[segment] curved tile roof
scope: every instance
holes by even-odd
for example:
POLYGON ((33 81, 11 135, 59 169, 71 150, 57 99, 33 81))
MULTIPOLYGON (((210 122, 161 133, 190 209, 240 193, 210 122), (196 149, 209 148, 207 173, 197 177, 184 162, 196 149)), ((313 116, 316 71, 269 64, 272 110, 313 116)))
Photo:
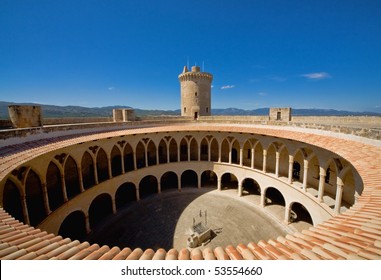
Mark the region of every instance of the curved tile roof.
POLYGON ((262 240, 257 243, 241 244, 235 247, 230 245, 225 248, 221 247, 189 250, 185 248, 178 251, 174 249, 167 251, 160 249, 156 251, 150 249, 146 250, 103 246, 56 236, 24 224, 16 220, 0 207, 0 259, 112 259, 149 260, 154 259, 177 260, 189 260, 214 259, 221 260, 262 259, 266 260, 277 259, 315 259, 381 259, 381 147, 361 141, 316 133, 309 131, 297 131, 290 129, 278 129, 261 126, 219 125, 178 125, 133 129, 80 136, 53 138, 4 147, 0 151, 0 181, 15 168, 30 159, 50 151, 63 147, 86 141, 128 134, 139 133, 182 131, 217 131, 253 133, 290 139, 307 143, 333 151, 347 160, 354 166, 362 178, 364 185, 364 190, 356 204, 344 213, 334 217, 323 223, 305 230, 266 241, 262 240))

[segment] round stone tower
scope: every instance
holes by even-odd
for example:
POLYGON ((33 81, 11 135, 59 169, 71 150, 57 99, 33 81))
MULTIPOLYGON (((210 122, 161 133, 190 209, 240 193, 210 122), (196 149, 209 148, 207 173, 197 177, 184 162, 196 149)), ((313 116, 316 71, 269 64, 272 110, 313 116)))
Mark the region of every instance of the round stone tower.
POLYGON ((181 90, 181 116, 194 117, 192 118, 196 119, 200 116, 211 116, 211 83, 213 78, 212 74, 205 72, 200 72, 200 67, 196 66, 193 66, 190 72, 186 66, 184 66, 184 70, 178 77, 180 82, 181 90))

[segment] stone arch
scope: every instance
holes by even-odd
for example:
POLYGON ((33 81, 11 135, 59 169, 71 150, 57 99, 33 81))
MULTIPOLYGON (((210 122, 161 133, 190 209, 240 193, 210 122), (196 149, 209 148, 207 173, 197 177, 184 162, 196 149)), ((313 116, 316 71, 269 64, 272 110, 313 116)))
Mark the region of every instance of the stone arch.
POLYGON ((136 157, 136 165, 138 169, 146 167, 146 164, 145 149, 144 145, 140 140, 136 147, 136 153, 135 151, 136 157))
POLYGON ((279 177, 283 177, 288 178, 289 159, 289 154, 288 150, 286 146, 282 146, 282 147, 279 152, 279 177))
POLYGON ((340 179, 341 178, 344 185, 343 188, 343 193, 342 200, 344 203, 343 207, 344 206, 352 206, 355 202, 355 181, 352 169, 348 166, 342 170, 339 175, 340 179))
POLYGON ((228 173, 224 173, 221 177, 221 190, 234 189, 238 189, 238 180, 236 176, 234 174, 227 172, 228 173))
POLYGON ((94 198, 90 205, 89 210, 89 218, 90 228, 93 229, 98 225, 105 219, 110 215, 113 213, 112 206, 112 200, 110 195, 105 193, 103 193, 94 198))
POLYGON ((298 202, 295 202, 291 203, 289 208, 291 212, 289 216, 290 216, 290 220, 286 222, 296 223, 301 222, 309 223, 307 224, 313 225, 313 221, 311 216, 309 212, 305 207, 304 205, 298 202))
POLYGON ((276 205, 285 206, 285 199, 282 193, 276 188, 272 187, 268 187, 265 191, 265 196, 266 206, 269 205, 276 205))
POLYGON ((199 151, 198 148, 198 144, 195 138, 191 138, 193 139, 191 140, 189 145, 190 151, 190 160, 193 161, 197 161, 198 159, 198 155, 199 151))
POLYGON ((163 138, 159 143, 158 149, 159 155, 159 164, 162 164, 167 163, 168 158, 167 145, 163 138))
POLYGON ((246 140, 243 146, 243 165, 249 167, 251 167, 252 155, 252 143, 250 139, 249 139, 247 140, 246 140))
POLYGON ((210 155, 212 163, 213 162, 218 162, 219 156, 219 147, 218 142, 214 137, 210 143, 210 151, 211 155, 210 155))
POLYGON ((263 170, 263 148, 262 144, 258 141, 255 146, 254 151, 254 168, 258 170, 263 170))
POLYGON ((44 204, 43 192, 41 180, 39 176, 31 169, 30 169, 27 175, 25 183, 25 193, 28 212, 29 219, 31 226, 37 226, 46 216, 44 204))
POLYGON ((85 238, 87 233, 86 230, 86 221, 85 214, 81 211, 78 210, 71 213, 64 219, 59 229, 58 234, 59 235, 63 236, 65 238, 69 238, 72 240, 76 240, 83 241, 85 238))
POLYGON ((90 154, 87 151, 83 154, 81 162, 81 167, 82 177, 84 189, 88 189, 96 184, 95 179, 94 164, 93 159, 90 154))
POLYGON ((226 139, 225 138, 222 142, 221 147, 221 162, 227 162, 228 164, 229 160, 229 153, 230 149, 228 140, 226 139))
POLYGON ((152 140, 148 142, 147 149, 147 154, 148 166, 152 166, 157 164, 156 153, 156 146, 152 140))
POLYGON ((320 166, 318 158, 315 154, 311 154, 308 159, 308 163, 307 180, 307 184, 308 188, 311 188, 316 190, 318 192, 320 173, 320 166))
POLYGON ((185 138, 181 138, 183 139, 180 142, 180 161, 188 161, 188 143, 186 139, 185 138))
POLYGON ((122 158, 120 150, 115 144, 112 149, 110 159, 111 157, 111 165, 112 177, 115 177, 122 174, 122 158))
POLYGON ((136 195, 136 187, 133 183, 129 182, 127 182, 119 186, 115 194, 115 200, 116 208, 117 210, 121 208, 129 203, 137 200, 136 195))
POLYGON ((134 153, 132 148, 130 144, 128 142, 124 148, 123 152, 123 156, 125 172, 132 171, 134 170, 134 153))
POLYGON ((240 145, 238 141, 236 140, 233 141, 231 148, 231 163, 235 164, 239 164, 240 162, 240 145))
POLYGON ((143 199, 153 194, 157 194, 158 192, 158 182, 156 177, 151 175, 148 175, 141 179, 141 180, 139 184, 139 195, 140 199, 143 199))
POLYGON ((64 169, 66 191, 68 199, 70 199, 77 195, 81 193, 78 174, 77 164, 74 159, 70 156, 68 156, 65 162, 64 169))
POLYGON ((300 149, 295 153, 294 158, 293 167, 292 178, 292 179, 296 181, 301 182, 303 181, 304 163, 304 155, 300 149))
POLYGON ((242 183, 242 195, 261 195, 261 190, 260 186, 258 182, 252 178, 245 178, 242 183))
POLYGON ((200 145, 200 160, 203 161, 208 161, 209 157, 209 146, 207 138, 204 137, 201 142, 200 145))
POLYGON ((217 180, 218 180, 217 176, 215 172, 210 170, 205 170, 201 175, 201 186, 202 188, 207 187, 217 188, 217 180))
POLYGON ((173 137, 169 143, 169 146, 170 162, 177 162, 178 160, 178 149, 176 140, 173 137))
POLYGON ((196 172, 192 170, 187 170, 183 172, 181 176, 181 188, 188 187, 193 187, 197 188, 198 186, 198 176, 196 172))
POLYGON ((48 166, 46 174, 46 182, 47 192, 49 200, 49 207, 51 211, 53 211, 60 207, 64 202, 64 198, 62 190, 61 172, 57 165, 52 161, 51 161, 48 166))
POLYGON ((22 222, 26 222, 24 218, 22 207, 21 194, 19 189, 15 183, 11 179, 7 179, 4 186, 3 195, 3 200, 2 202, 4 210, 8 212, 11 216, 18 220, 22 222))
POLYGON ((335 158, 331 158, 327 163, 326 173, 325 180, 324 195, 328 195, 335 198, 336 194, 337 178, 338 178, 339 170, 336 164, 335 158))
POLYGON ((168 171, 161 176, 160 183, 161 187, 161 191, 164 191, 172 189, 178 189, 178 177, 176 173, 171 171, 168 171))
POLYGON ((98 178, 98 182, 100 183, 109 179, 109 169, 108 164, 109 166, 107 155, 105 151, 101 148, 100 148, 97 153, 96 162, 97 172, 98 178))
POLYGON ((267 150, 266 167, 266 172, 275 174, 276 168, 276 157, 277 149, 274 143, 270 144, 267 150))

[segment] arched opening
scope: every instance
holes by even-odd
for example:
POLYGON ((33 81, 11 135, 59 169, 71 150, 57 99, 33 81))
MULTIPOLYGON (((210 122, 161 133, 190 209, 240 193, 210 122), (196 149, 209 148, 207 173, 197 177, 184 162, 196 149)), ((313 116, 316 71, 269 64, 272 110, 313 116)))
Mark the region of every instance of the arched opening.
POLYGON ((191 187, 196 188, 198 187, 198 177, 196 172, 192 170, 187 170, 183 172, 181 176, 181 188, 191 187))
POLYGON ((156 165, 157 164, 156 155, 156 147, 153 141, 150 141, 148 144, 147 148, 147 152, 148 166, 156 165))
POLYGON ((277 189, 273 187, 268 187, 270 188, 267 188, 265 193, 266 201, 266 206, 269 205, 276 205, 285 206, 285 200, 281 192, 277 189))
POLYGON ((201 187, 203 188, 208 187, 213 188, 217 188, 217 176, 214 171, 208 170, 206 171, 204 171, 201 176, 201 187))
POLYGON ((316 195, 317 197, 319 182, 320 167, 318 159, 316 156, 312 156, 309 160, 307 172, 307 183, 308 189, 313 190, 314 195, 316 195))
POLYGON ((291 213, 290 214, 290 223, 294 223, 303 222, 313 225, 312 217, 311 216, 307 209, 301 204, 297 202, 294 202, 290 208, 291 213))
POLYGON ((218 162, 219 154, 219 148, 217 140, 214 138, 213 138, 210 145, 211 145, 210 152, 211 150, 211 161, 214 162, 218 162))
POLYGON ((25 184, 26 200, 30 223, 33 227, 34 226, 38 225, 46 216, 44 205, 43 193, 42 188, 41 182, 39 177, 32 169, 28 173, 25 184))
POLYGON ((66 191, 68 199, 72 198, 80 193, 80 187, 79 182, 77 165, 73 158, 70 155, 66 160, 64 170, 66 191))
POLYGON ((20 193, 17 187, 12 181, 8 179, 5 184, 4 186, 3 195, 3 202, 2 200, 4 210, 8 212, 11 216, 18 220, 25 223, 24 219, 21 202, 20 193))
POLYGON ((267 150, 266 167, 266 172, 275 174, 276 164, 276 149, 274 145, 272 143, 267 150))
POLYGON ((146 167, 145 154, 145 150, 144 146, 142 142, 139 142, 137 146, 136 147, 136 159, 137 167, 138 169, 146 167))
POLYGON ((233 189, 238 189, 238 180, 236 176, 234 174, 230 173, 226 173, 222 175, 221 180, 221 188, 222 190, 233 189))
POLYGON ((283 147, 280 151, 279 164, 279 176, 282 177, 288 178, 289 157, 289 153, 286 147, 284 145, 283 147))
POLYGON ((236 140, 233 142, 231 154, 232 160, 231 162, 234 164, 239 164, 240 162, 240 146, 237 140, 236 140))
POLYGON ((153 194, 157 194, 158 192, 158 183, 156 177, 155 177, 151 175, 147 175, 149 176, 145 176, 140 182, 139 185, 139 189, 140 199, 143 199, 153 194))
POLYGON ((136 188, 134 184, 129 182, 127 182, 118 187, 115 196, 116 209, 119 209, 131 202, 136 201, 136 188))
POLYGON ((178 160, 178 151, 177 144, 175 140, 175 139, 172 138, 169 145, 170 161, 171 162, 177 162, 178 160))
POLYGON ((159 162, 160 164, 167 163, 167 157, 168 159, 167 152, 167 146, 164 140, 162 139, 159 144, 158 150, 159 154, 159 162))
POLYGON ((105 193, 97 196, 92 202, 89 209, 89 220, 91 229, 93 229, 99 224, 106 218, 113 213, 112 210, 112 201, 110 195, 105 193))
POLYGON ((209 158, 208 153, 209 153, 208 148, 208 142, 206 138, 203 138, 200 145, 200 160, 204 161, 208 161, 208 156, 209 158))
POLYGON ((84 187, 84 189, 88 189, 93 186, 95 185, 95 181, 94 166, 93 160, 90 154, 86 151, 83 156, 82 158, 81 165, 82 178, 84 187))
POLYGON ((188 146, 187 142, 185 138, 183 138, 180 143, 180 161, 187 161, 188 159, 188 146))
POLYGON ((221 162, 229 162, 229 144, 227 140, 228 139, 224 139, 221 146, 221 162))
POLYGON ((243 165, 249 167, 251 167, 252 153, 252 146, 250 140, 248 140, 244 143, 243 150, 243 165))
POLYGON ((263 170, 263 148, 261 143, 259 142, 257 142, 256 146, 255 144, 254 155, 254 168, 258 170, 263 170))
POLYGON ((112 177, 115 177, 122 174, 122 160, 121 153, 118 147, 116 146, 114 146, 111 152, 111 161, 112 173, 112 177))
POLYGON ((190 143, 190 160, 193 161, 197 161, 198 159, 198 146, 197 141, 193 138, 190 143))
POLYGON ((70 213, 64 220, 59 229, 58 235, 60 235, 64 237, 65 238, 69 238, 72 240, 76 240, 83 241, 86 236, 86 225, 85 216, 83 212, 81 211, 77 211, 70 213))
POLYGON ((100 148, 97 154, 96 162, 98 178, 98 182, 100 183, 109 179, 108 160, 107 156, 105 152, 102 148, 100 148))
POLYGON ((261 195, 261 191, 258 182, 251 178, 245 178, 242 184, 242 189, 243 195, 261 195))
POLYGON ((132 171, 134 170, 134 160, 132 147, 127 143, 124 149, 123 156, 124 160, 124 164, 125 172, 132 171))
POLYGON ((178 176, 173 172, 167 172, 163 174, 160 181, 161 183, 161 190, 162 192, 167 190, 174 189, 178 190, 178 176))
POLYGON ((51 211, 53 211, 60 207, 64 202, 64 199, 62 191, 61 176, 59 168, 52 162, 50 162, 48 166, 46 177, 46 182, 47 190, 49 201, 49 207, 51 211))
POLYGON ((299 162, 295 161, 293 163, 293 167, 292 178, 297 181, 298 181, 302 180, 300 179, 301 175, 300 172, 301 174, 301 164, 299 162))

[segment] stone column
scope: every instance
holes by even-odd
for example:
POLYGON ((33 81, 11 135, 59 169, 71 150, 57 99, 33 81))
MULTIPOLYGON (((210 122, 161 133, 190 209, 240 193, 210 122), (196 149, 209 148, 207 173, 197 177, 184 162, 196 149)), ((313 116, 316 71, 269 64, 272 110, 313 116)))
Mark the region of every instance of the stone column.
POLYGON ((146 167, 150 166, 148 164, 148 155, 147 146, 145 145, 144 149, 145 153, 144 157, 145 155, 145 167, 146 167))
POLYGON ((191 160, 190 157, 191 159, 190 154, 191 156, 190 151, 190 142, 187 142, 187 152, 188 162, 191 160))
POLYGON ((286 205, 285 210, 285 215, 283 223, 287 225, 290 224, 290 211, 291 211, 288 205, 287 207, 286 205))
POLYGON ((304 160, 304 165, 303 180, 303 191, 306 192, 307 192, 307 187, 308 175, 307 177, 308 173, 308 160, 304 160))
POLYGON ((47 189, 46 183, 44 182, 41 183, 41 184, 43 196, 44 206, 46 215, 49 215, 52 211, 50 210, 48 194, 47 189))
POLYGON ((265 207, 265 203, 266 205, 265 201, 266 197, 265 196, 265 191, 263 190, 261 190, 261 198, 260 205, 262 208, 265 207))
POLYGON ((159 157, 159 147, 157 147, 156 150, 156 164, 157 166, 160 162, 159 157))
POLYGON ((221 152, 222 154, 221 150, 222 148, 219 144, 218 151, 218 162, 221 163, 221 152))
POLYGON ((325 185, 325 178, 326 174, 324 168, 320 167, 319 170, 320 170, 319 175, 319 179, 318 196, 318 200, 319 202, 323 202, 324 191, 325 185))
POLYGON ((85 191, 83 182, 82 173, 82 168, 80 164, 78 164, 77 169, 77 170, 79 181, 80 192, 84 192, 85 191))
POLYGON ((137 162, 136 153, 137 152, 133 151, 133 156, 134 170, 137 170, 137 162))
POLYGON ((181 192, 181 187, 182 189, 181 182, 181 176, 182 175, 178 176, 178 191, 181 192))
POLYGON ((67 202, 68 200, 66 188, 65 177, 64 179, 64 174, 61 174, 61 185, 62 191, 64 202, 67 202))
POLYGON ((158 192, 160 195, 161 191, 161 183, 158 179, 158 192))
POLYGON ((137 201, 140 201, 140 196, 139 187, 136 187, 136 197, 137 201))
POLYGON ((211 146, 209 142, 208 143, 208 162, 212 161, 211 160, 211 146))
POLYGON ((254 169, 254 160, 255 152, 254 148, 251 148, 251 169, 254 169))
POLYGON ((107 155, 108 165, 108 175, 109 179, 112 179, 112 170, 111 157, 110 159, 107 155))
POLYGON ((243 166, 243 149, 241 146, 240 151, 240 158, 239 165, 242 166, 243 166))
POLYGON ((21 195, 21 205, 24 219, 24 223, 26 224, 30 224, 29 214, 28 211, 27 206, 26 197, 25 195, 21 195))
POLYGON ((85 224, 86 232, 88 235, 91 231, 89 219, 89 215, 87 213, 85 216, 85 224))
POLYGON ((343 188, 344 185, 341 179, 338 176, 337 181, 336 195, 335 200, 335 206, 334 210, 335 214, 340 214, 340 209, 342 200, 343 188))
POLYGON ((94 172, 95 185, 99 184, 98 173, 97 167, 97 163, 96 162, 93 166, 94 172))
POLYGON ((221 177, 217 177, 217 188, 220 192, 222 190, 221 183, 221 177))
POLYGON ((231 164, 232 162, 232 146, 233 145, 229 144, 229 158, 228 163, 231 164))
POLYGON ((167 146, 167 163, 170 163, 170 147, 169 149, 170 142, 166 144, 169 144, 165 146, 167 146))
POLYGON ((243 186, 242 181, 239 181, 238 184, 238 196, 240 196, 240 198, 243 194, 243 186))
POLYGON ((292 179, 293 167, 294 157, 291 155, 289 155, 289 163, 288 178, 288 184, 292 184, 292 179))
POLYGON ((178 162, 182 161, 181 160, 180 156, 181 148, 180 150, 181 146, 181 143, 179 143, 178 148, 177 158, 178 156, 177 161, 178 162))
POLYGON ((112 210, 113 214, 116 214, 117 210, 116 211, 116 206, 115 197, 112 197, 112 210))
POLYGON ((125 174, 125 168, 124 161, 124 157, 122 154, 121 158, 121 162, 122 174, 125 174))
POLYGON ((267 150, 264 149, 263 152, 263 172, 266 173, 267 158, 267 150))
POLYGON ((279 165, 280 155, 278 151, 276 153, 276 162, 275 173, 276 177, 279 177, 279 165))

